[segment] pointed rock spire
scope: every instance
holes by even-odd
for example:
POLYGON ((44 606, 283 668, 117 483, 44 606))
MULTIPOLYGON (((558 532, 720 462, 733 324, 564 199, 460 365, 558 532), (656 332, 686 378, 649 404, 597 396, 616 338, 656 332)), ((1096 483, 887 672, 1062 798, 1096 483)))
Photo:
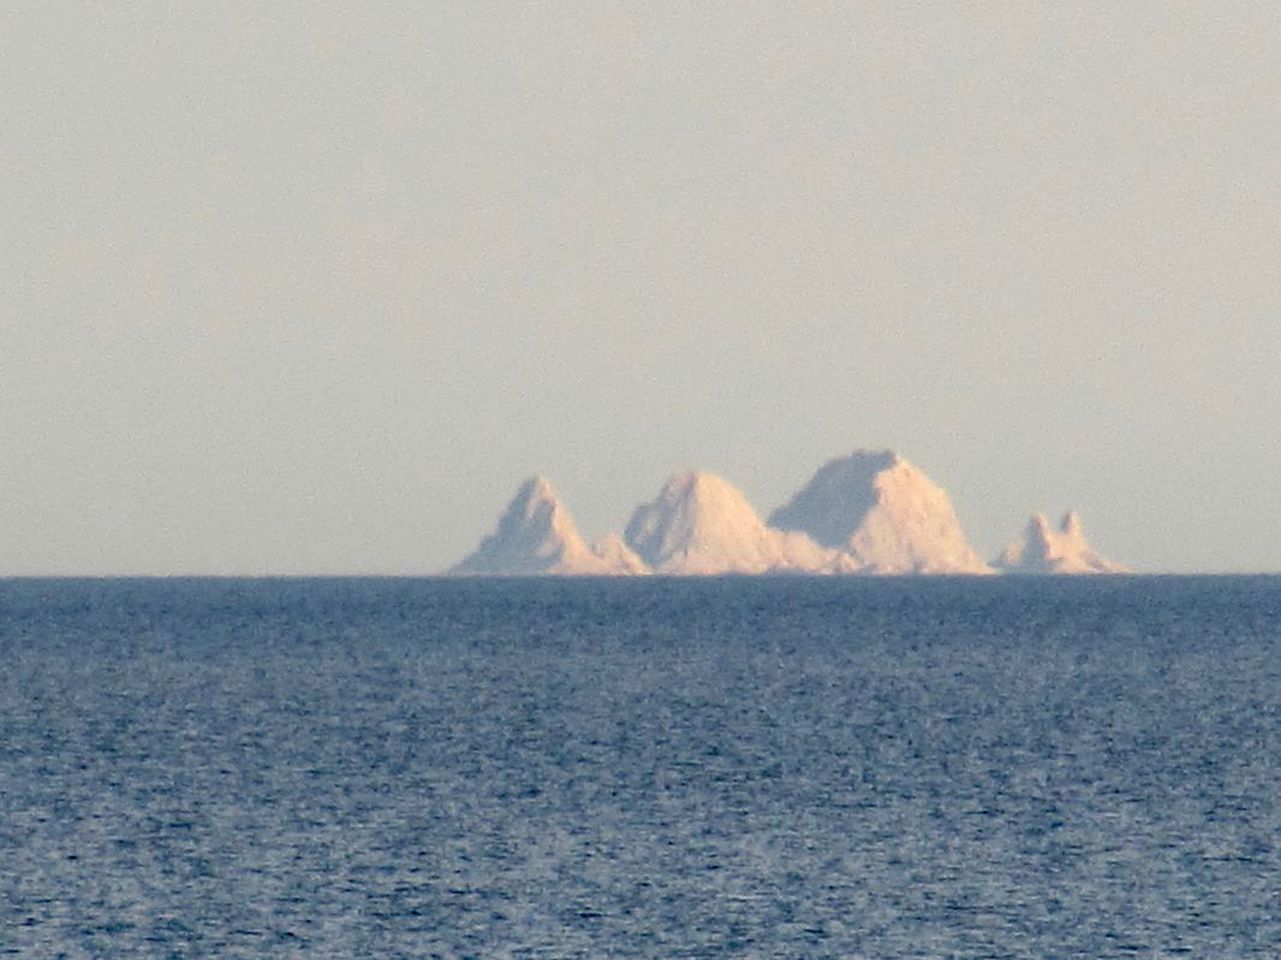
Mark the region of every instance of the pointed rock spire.
POLYGON ((558 499, 549 481, 540 474, 527 480, 519 489, 500 519, 496 531, 483 540, 477 550, 448 573, 455 575, 527 576, 542 575, 606 575, 637 572, 633 563, 620 554, 610 556, 594 551, 583 541, 569 512, 558 499))

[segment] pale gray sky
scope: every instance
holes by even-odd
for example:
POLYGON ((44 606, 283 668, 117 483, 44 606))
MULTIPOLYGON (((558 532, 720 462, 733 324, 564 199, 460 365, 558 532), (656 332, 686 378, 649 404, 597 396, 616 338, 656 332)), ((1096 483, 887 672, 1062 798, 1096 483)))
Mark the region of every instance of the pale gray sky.
POLYGON ((0 574, 430 572, 469 552, 526 474, 546 470, 589 535, 619 526, 671 471, 694 464, 724 474, 767 514, 828 458, 857 446, 895 446, 949 490, 974 545, 990 556, 1036 511, 1078 507, 1099 549, 1147 570, 1281 570, 1281 14, 1273 3, 463 3, 19 2, 0 14, 0 574))

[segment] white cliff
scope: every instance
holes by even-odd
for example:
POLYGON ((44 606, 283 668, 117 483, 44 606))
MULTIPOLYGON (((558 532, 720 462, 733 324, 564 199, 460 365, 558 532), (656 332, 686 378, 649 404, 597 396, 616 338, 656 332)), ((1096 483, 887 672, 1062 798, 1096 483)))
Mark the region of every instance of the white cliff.
POLYGON ((742 493, 717 475, 701 472, 688 472, 670 478, 654 501, 638 507, 626 529, 625 538, 631 549, 657 573, 673 575, 758 574, 769 572, 816 572, 831 564, 834 558, 804 535, 773 530, 767 527, 742 493))
POLYGON ((1024 574, 1111 574, 1128 572, 1126 568, 1102 557, 1090 546, 1084 535, 1079 515, 1069 511, 1063 518, 1059 529, 1055 530, 1043 514, 1036 514, 1029 521, 1021 538, 1007 547, 993 565, 1002 572, 1024 574))
POLYGON ((804 532, 821 546, 840 552, 833 572, 884 574, 979 574, 992 572, 966 540, 948 495, 912 464, 893 451, 858 451, 825 464, 800 492, 768 518, 771 526, 784 530, 804 532))
POLYGON ((500 519, 496 531, 482 541, 476 551, 451 570, 449 574, 462 576, 621 575, 645 572, 644 564, 614 536, 590 548, 582 539, 570 513, 560 502, 546 477, 534 476, 522 485, 500 519))

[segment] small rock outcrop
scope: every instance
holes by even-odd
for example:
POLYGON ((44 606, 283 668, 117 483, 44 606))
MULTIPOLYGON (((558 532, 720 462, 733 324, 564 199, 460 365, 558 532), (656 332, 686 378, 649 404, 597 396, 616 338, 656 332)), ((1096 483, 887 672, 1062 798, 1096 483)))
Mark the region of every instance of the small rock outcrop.
POLYGON ((1030 574, 1111 574, 1128 572, 1126 568, 1099 555, 1086 540, 1078 513, 1070 512, 1065 514, 1058 529, 1054 529, 1045 515, 1032 515, 1022 536, 1004 550, 993 565, 1004 573, 1030 574))
POLYGON ((650 569, 642 559, 630 548, 618 533, 610 533, 591 545, 591 552, 607 565, 611 572, 618 574, 644 575, 650 573, 650 569))

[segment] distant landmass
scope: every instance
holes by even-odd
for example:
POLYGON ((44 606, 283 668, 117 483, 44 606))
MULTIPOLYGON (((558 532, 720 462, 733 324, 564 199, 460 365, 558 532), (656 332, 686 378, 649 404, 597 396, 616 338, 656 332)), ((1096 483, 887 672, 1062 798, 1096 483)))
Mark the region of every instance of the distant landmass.
POLYGON ((1023 536, 989 566, 968 543, 947 493, 902 456, 890 450, 859 450, 824 464, 807 484, 764 522, 742 492, 718 475, 694 470, 670 477, 653 500, 637 507, 621 536, 615 532, 589 545, 546 477, 534 476, 523 483, 499 520, 496 530, 469 556, 447 573, 460 576, 566 576, 828 574, 885 575, 1095 574, 1128 572, 1123 567, 1099 556, 1085 541, 1078 515, 1069 512, 1056 532, 1042 515, 1033 516, 1023 536))

